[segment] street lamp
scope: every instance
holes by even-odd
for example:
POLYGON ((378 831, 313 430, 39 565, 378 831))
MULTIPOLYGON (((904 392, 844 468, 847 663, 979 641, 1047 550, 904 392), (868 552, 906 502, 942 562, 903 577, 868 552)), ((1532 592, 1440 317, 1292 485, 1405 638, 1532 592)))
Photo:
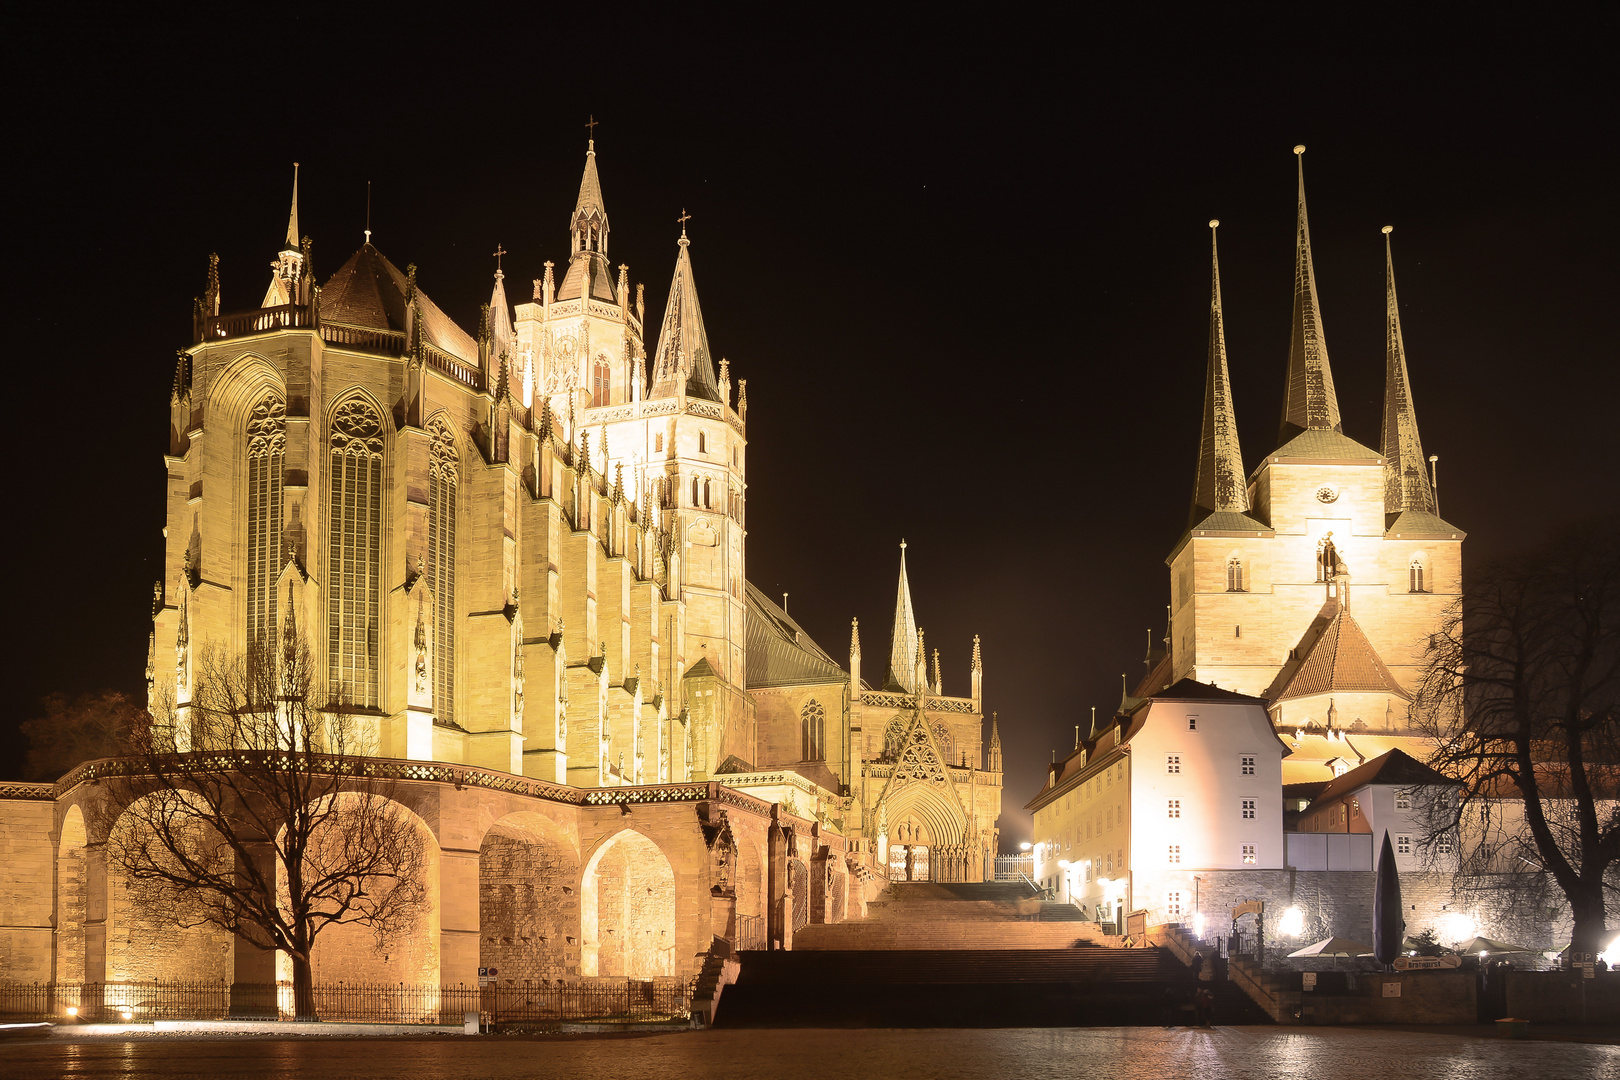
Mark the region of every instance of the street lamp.
POLYGON ((1033 846, 1031 842, 1021 842, 1018 848, 1022 851, 1031 851, 1033 846))

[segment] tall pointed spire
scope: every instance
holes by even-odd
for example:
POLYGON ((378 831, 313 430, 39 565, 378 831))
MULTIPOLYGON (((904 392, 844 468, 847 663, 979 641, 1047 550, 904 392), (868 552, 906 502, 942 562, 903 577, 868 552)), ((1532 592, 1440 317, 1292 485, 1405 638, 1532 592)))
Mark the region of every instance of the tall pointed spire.
MULTIPOLYGON (((622 303, 624 298, 615 296, 613 278, 607 261, 609 226, 595 159, 593 136, 588 142, 587 156, 578 197, 571 221, 571 253, 569 265, 555 295, 556 300, 572 299, 585 295, 610 302, 622 303)), ((594 117, 589 126, 594 133, 594 117)))
POLYGON ((915 685, 916 659, 920 645, 908 580, 905 557, 906 542, 902 540, 900 544, 901 551, 899 580, 894 621, 891 640, 890 680, 908 692, 916 692, 919 688, 915 685))
POLYGON ((1216 234, 1219 220, 1211 220, 1212 274, 1208 356, 1199 463, 1189 526, 1194 526, 1213 513, 1225 511, 1245 513, 1249 510, 1245 479, 1228 372, 1216 234))
POLYGON ((295 172, 292 193, 288 228, 286 233, 284 250, 296 251, 300 250, 300 235, 298 217, 298 171, 299 165, 295 161, 294 166, 295 172))
POLYGON ((1383 230, 1386 243, 1386 381, 1381 453, 1385 460, 1385 501, 1387 514, 1396 514, 1406 510, 1434 512, 1435 508, 1412 402, 1397 301, 1390 237, 1394 227, 1386 225, 1383 230))
POLYGON ((1296 268, 1291 343, 1280 442, 1285 443, 1301 432, 1312 429, 1342 430, 1320 311, 1311 250, 1303 175, 1302 156, 1306 148, 1301 144, 1294 149, 1298 162, 1298 195, 1296 229, 1296 268))
POLYGON ((654 398, 674 396, 683 384, 688 395, 715 401, 721 400, 695 285, 687 238, 683 221, 683 232, 678 242, 679 253, 655 356, 653 386, 649 396, 654 398))
POLYGON ((515 338, 509 305, 504 288, 504 274, 500 260, 507 252, 499 243, 493 256, 497 258, 497 268, 495 272, 490 306, 491 357, 497 361, 504 357, 511 358, 515 338))

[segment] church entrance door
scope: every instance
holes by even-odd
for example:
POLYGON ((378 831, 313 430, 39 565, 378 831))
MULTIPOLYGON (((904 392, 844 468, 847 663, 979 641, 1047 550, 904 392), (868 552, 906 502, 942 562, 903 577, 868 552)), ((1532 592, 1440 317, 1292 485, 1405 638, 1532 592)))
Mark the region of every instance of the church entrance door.
POLYGON ((924 881, 931 880, 929 863, 929 846, 917 844, 891 844, 889 848, 890 881, 924 881))

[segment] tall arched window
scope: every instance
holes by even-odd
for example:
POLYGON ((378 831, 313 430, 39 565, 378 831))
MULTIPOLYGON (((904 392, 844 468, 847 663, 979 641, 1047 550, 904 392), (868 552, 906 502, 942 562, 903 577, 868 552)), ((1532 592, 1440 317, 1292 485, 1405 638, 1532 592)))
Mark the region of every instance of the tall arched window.
POLYGON ((952 758, 952 739, 949 727, 942 721, 936 721, 932 728, 944 761, 948 764, 952 758))
POLYGON ((711 485, 709 480, 705 479, 703 482, 703 504, 706 509, 711 506, 711 485))
POLYGON ((434 601, 434 702, 436 718, 452 722, 455 716, 456 526, 459 457, 453 432, 442 419, 429 424, 430 445, 428 546, 425 570, 434 601))
POLYGON ((1425 565, 1422 555, 1412 557, 1409 567, 1409 591, 1413 593, 1421 593, 1429 591, 1425 573, 1425 565))
POLYGON ((802 760, 807 761, 825 760, 825 712, 823 706, 814 699, 810 699, 801 709, 802 741, 802 760))
POLYGON ((706 446, 706 433, 702 431, 699 431, 698 436, 698 453, 703 454, 707 453, 706 446))
POLYGON ((697 508, 700 504, 700 480, 695 476, 692 481, 692 506, 697 508))
POLYGON ((278 395, 268 392, 253 408, 247 423, 247 616, 247 643, 250 650, 274 650, 278 626, 276 581, 286 556, 282 548, 283 520, 283 476, 285 452, 285 405, 278 395))
POLYGON ((326 525, 329 538, 328 579, 328 646, 330 689, 346 705, 373 708, 379 704, 379 675, 383 494, 383 428, 381 416, 366 402, 356 397, 341 404, 334 415, 330 440, 329 511, 326 525))
POLYGON ((1234 555, 1227 562, 1227 591, 1245 591, 1244 568, 1241 559, 1234 555))
POLYGON ((610 388, 610 367, 608 362, 605 358, 599 357, 593 362, 591 407, 599 407, 609 404, 610 388))

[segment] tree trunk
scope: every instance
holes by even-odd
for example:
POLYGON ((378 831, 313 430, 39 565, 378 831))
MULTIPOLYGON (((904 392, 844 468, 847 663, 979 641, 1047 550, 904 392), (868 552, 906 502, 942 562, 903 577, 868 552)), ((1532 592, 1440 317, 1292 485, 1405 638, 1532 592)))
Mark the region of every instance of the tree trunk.
POLYGON ((1580 960, 1593 959, 1603 950, 1607 936, 1601 878, 1593 881, 1581 880, 1578 891, 1569 891, 1573 921, 1572 940, 1570 950, 1573 959, 1580 960))
POLYGON ((312 967, 308 954, 290 953, 293 971, 294 1003, 294 1019, 301 1021, 318 1021, 313 990, 312 967))

